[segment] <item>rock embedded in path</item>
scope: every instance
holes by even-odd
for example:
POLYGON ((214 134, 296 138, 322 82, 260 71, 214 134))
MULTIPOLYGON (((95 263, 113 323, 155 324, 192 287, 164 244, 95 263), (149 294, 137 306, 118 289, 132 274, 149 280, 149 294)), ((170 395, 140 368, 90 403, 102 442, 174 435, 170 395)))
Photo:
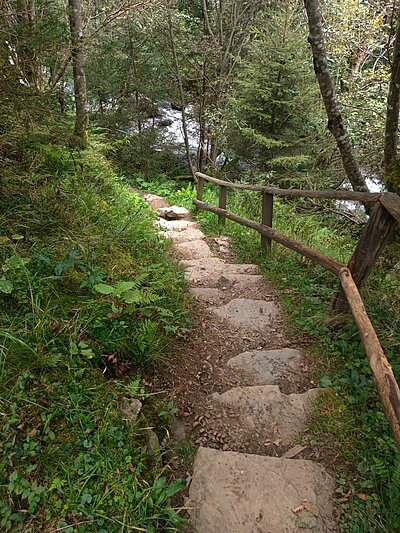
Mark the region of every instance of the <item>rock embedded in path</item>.
POLYGON ((242 298, 238 298, 232 300, 224 306, 217 308, 210 308, 209 310, 219 317, 228 320, 233 326, 249 328, 253 330, 261 330, 270 327, 276 317, 278 317, 279 312, 275 303, 271 301, 257 300, 242 298))
POLYGON ((155 220, 155 225, 163 231, 174 231, 174 232, 187 230, 189 228, 196 228, 197 226, 194 221, 181 219, 182 220, 174 220, 168 221, 162 218, 156 221, 155 220))
POLYGON ((219 289, 215 288, 190 288, 189 291, 198 301, 202 301, 208 303, 212 303, 224 295, 219 289))
POLYGON ((301 355, 298 350, 289 348, 284 348, 277 350, 271 350, 267 351, 253 350, 242 353, 230 359, 226 364, 234 370, 242 372, 251 377, 256 385, 271 384, 284 376, 286 369, 296 370, 301 359, 301 355))
POLYGON ((235 411, 242 425, 261 434, 263 439, 273 442, 279 441, 279 445, 289 445, 304 430, 311 407, 312 401, 316 398, 317 390, 313 389, 301 394, 284 395, 276 384, 247 387, 236 387, 221 394, 215 393, 211 396, 217 404, 235 411))
POLYGON ((161 197, 153 194, 147 193, 142 195, 143 198, 152 208, 156 210, 162 208, 168 207, 170 205, 161 197))
POLYGON ((189 495, 193 508, 191 512, 191 524, 197 533, 303 533, 308 530, 317 533, 327 533, 335 530, 333 519, 333 508, 332 504, 335 486, 334 481, 320 464, 305 460, 294 460, 231 452, 224 452, 208 448, 200 448, 195 459, 193 476, 189 495))
POLYGON ((157 210, 160 216, 165 219, 168 220, 191 219, 191 214, 189 210, 183 207, 172 205, 174 206, 162 207, 157 210))

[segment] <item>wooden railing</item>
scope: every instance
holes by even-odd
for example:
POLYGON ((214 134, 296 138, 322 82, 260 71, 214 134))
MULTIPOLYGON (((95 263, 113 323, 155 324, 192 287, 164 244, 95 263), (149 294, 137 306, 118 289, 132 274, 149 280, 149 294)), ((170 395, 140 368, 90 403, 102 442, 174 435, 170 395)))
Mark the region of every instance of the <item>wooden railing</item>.
POLYGON ((375 331, 367 314, 359 290, 367 278, 390 235, 400 223, 400 197, 393 193, 379 193, 357 192, 342 190, 328 191, 284 189, 258 185, 249 185, 228 182, 197 172, 197 197, 193 202, 197 208, 217 214, 222 225, 227 219, 255 230, 261 235, 261 245, 264 250, 269 250, 272 240, 306 257, 339 277, 340 282, 339 287, 330 305, 330 312, 337 313, 345 310, 350 307, 369 361, 375 383, 381 398, 383 406, 397 444, 400 448, 400 390, 390 365, 383 351, 375 331), (342 265, 335 260, 273 229, 273 195, 289 198, 316 198, 340 200, 351 200, 366 203, 372 202, 374 206, 350 261, 347 265, 342 265), (260 192, 262 199, 262 210, 261 223, 246 219, 227 210, 228 189, 239 189, 260 192), (218 207, 202 202, 204 181, 219 185, 219 203, 218 207))

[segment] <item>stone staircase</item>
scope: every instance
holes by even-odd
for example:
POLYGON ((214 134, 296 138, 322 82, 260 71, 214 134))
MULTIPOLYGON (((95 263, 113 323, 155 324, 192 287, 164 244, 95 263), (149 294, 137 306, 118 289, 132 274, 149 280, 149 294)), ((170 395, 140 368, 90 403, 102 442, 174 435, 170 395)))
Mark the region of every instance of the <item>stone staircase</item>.
MULTIPOLYGON (((170 207, 160 197, 144 194, 144 198, 159 214, 158 228, 174 242, 174 253, 185 269, 185 275, 192 294, 207 310, 211 320, 221 321, 221 335, 227 343, 253 335, 257 338, 267 335, 271 345, 276 334, 280 337, 280 348, 268 349, 253 348, 233 355, 223 365, 237 376, 237 385, 225 391, 211 393, 209 399, 216 419, 224 419, 224 425, 218 426, 216 434, 221 436, 212 447, 200 446, 195 459, 189 493, 191 513, 191 531, 202 533, 275 533, 311 531, 320 532, 337 531, 333 517, 333 499, 335 483, 323 466, 314 461, 296 458, 303 448, 296 443, 305 426, 312 402, 318 393, 315 388, 299 393, 284 393, 286 375, 301 372, 302 359, 300 351, 292 347, 282 346, 282 334, 277 334, 280 317, 279 304, 272 299, 256 298, 265 294, 261 289, 263 279, 256 265, 232 264, 216 256, 187 210, 174 206, 170 207), (281 457, 228 450, 235 445, 225 424, 233 433, 243 431, 252 441, 251 450, 268 450, 273 443, 276 450, 283 450, 281 457), (228 297, 240 290, 241 297, 228 297)), ((223 247, 227 253, 226 243, 222 242, 223 247)))

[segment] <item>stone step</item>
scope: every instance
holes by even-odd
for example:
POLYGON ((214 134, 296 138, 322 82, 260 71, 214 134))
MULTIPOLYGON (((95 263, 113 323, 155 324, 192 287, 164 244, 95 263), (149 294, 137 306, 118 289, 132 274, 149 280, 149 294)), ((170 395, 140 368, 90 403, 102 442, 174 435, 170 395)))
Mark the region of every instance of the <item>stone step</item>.
POLYGON ((191 218, 191 214, 189 210, 183 207, 174 205, 172 206, 162 207, 157 209, 159 216, 167 220, 192 219, 191 218))
POLYGON ((279 312, 278 308, 274 302, 270 301, 248 299, 246 298, 236 298, 221 307, 207 309, 212 312, 217 316, 226 320, 234 326, 247 328, 253 330, 263 330, 274 324, 274 319, 278 316, 279 312))
POLYGON ((223 288, 232 288, 243 289, 255 285, 264 283, 264 278, 262 275, 250 274, 234 274, 226 273, 220 277, 217 283, 218 287, 223 288))
POLYGON ((200 281, 209 287, 216 286, 221 276, 238 275, 246 275, 259 274, 259 266, 252 264, 232 264, 215 257, 205 261, 199 260, 189 260, 181 261, 186 271, 185 276, 187 280, 191 282, 200 281))
POLYGON ((194 221, 181 219, 182 220, 174 220, 168 221, 164 219, 160 218, 161 219, 156 220, 154 224, 163 231, 172 231, 177 232, 186 230, 189 228, 196 228, 197 226, 194 221))
POLYGON ((169 204, 161 197, 153 194, 147 193, 142 195, 143 199, 154 209, 156 210, 162 208, 169 207, 169 204))
POLYGON ((284 377, 288 370, 292 371, 298 369, 301 358, 299 350, 288 348, 264 351, 262 350, 251 350, 240 354, 228 360, 227 365, 235 371, 242 372, 252 379, 256 385, 264 385, 271 384, 284 377))
POLYGON ((258 432, 263 440, 275 443, 280 446, 290 445, 304 429, 312 403, 319 390, 313 389, 301 394, 293 394, 287 395, 281 392, 278 385, 261 385, 263 386, 239 387, 233 388, 221 394, 215 392, 211 398, 223 408, 231 410, 244 427, 258 432))
POLYGON ((204 240, 205 236, 200 230, 194 227, 190 227, 181 231, 165 231, 164 236, 172 240, 177 244, 179 243, 188 242, 196 240, 204 240))
POLYGON ((198 259, 204 259, 212 257, 213 253, 207 243, 203 240, 195 240, 193 241, 180 243, 175 245, 175 250, 182 259, 186 259, 190 257, 195 257, 198 259))
POLYGON ((190 288, 189 291, 195 298, 195 299, 199 301, 208 303, 213 304, 219 301, 225 294, 217 288, 200 288, 194 287, 196 288, 190 288))
POLYGON ((317 533, 326 533, 335 531, 332 502, 335 486, 334 481, 322 466, 311 461, 278 458, 232 452, 225 452, 208 448, 199 448, 195 461, 193 475, 189 493, 191 510, 191 524, 197 533, 303 533, 308 530, 317 533))

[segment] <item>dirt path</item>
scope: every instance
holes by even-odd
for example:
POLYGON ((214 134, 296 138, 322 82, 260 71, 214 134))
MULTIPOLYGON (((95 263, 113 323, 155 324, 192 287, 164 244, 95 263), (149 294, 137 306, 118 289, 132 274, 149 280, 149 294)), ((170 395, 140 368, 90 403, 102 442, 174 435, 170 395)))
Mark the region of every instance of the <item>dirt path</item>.
POLYGON ((194 463, 190 490, 191 528, 199 533, 273 533, 310 531, 319 532, 336 531, 333 516, 334 481, 316 460, 317 452, 298 444, 300 435, 304 431, 312 401, 317 394, 309 377, 298 340, 291 340, 285 328, 285 319, 273 290, 259 274, 257 265, 241 265, 233 263, 234 257, 226 238, 215 239, 209 244, 187 210, 166 204, 159 196, 144 195, 145 200, 160 213, 159 228, 174 241, 174 256, 185 267, 185 276, 195 300, 195 328, 185 342, 178 345, 180 365, 168 369, 167 385, 179 410, 174 429, 177 438, 188 438, 199 447, 194 463))

